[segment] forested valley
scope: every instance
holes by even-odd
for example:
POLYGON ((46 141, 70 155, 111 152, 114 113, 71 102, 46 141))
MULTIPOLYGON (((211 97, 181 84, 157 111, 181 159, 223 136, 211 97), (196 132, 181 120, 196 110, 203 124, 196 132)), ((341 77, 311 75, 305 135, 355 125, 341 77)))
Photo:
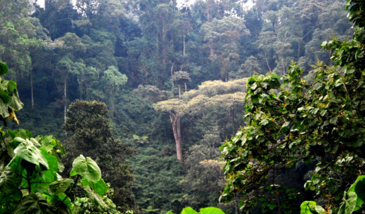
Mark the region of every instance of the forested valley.
POLYGON ((362 213, 365 198, 364 155, 365 119, 365 66, 365 4, 360 0, 197 0, 0 0, 0 117, 2 121, 0 157, 0 213, 137 213, 160 214, 173 213, 196 214, 199 209, 201 214, 284 213, 322 214, 329 213, 362 213), (220 212, 209 212, 203 207, 218 207, 220 212))

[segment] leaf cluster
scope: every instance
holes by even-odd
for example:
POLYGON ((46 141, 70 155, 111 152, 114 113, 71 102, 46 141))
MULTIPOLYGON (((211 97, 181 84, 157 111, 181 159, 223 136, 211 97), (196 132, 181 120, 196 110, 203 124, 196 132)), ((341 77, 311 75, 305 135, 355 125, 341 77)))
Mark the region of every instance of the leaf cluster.
POLYGON ((291 195, 291 190, 280 187, 276 178, 283 168, 290 168, 303 159, 307 164, 314 159, 318 162, 311 179, 306 182, 305 188, 316 192, 318 197, 327 198, 332 210, 338 209, 338 201, 352 177, 360 174, 365 164, 364 143, 365 124, 363 119, 365 115, 364 100, 364 85, 363 62, 362 55, 364 51, 363 28, 359 28, 354 35, 354 39, 348 42, 343 42, 336 40, 322 43, 322 47, 332 51, 331 59, 335 65, 329 66, 320 63, 313 69, 315 80, 313 84, 307 84, 303 78, 303 70, 293 63, 289 68, 287 74, 282 77, 283 82, 279 82, 279 76, 274 74, 256 75, 250 78, 247 85, 245 126, 230 140, 221 147, 223 156, 226 162, 224 169, 228 182, 223 194, 226 202, 231 201, 236 192, 247 194, 240 204, 242 209, 247 210, 254 206, 260 201, 269 201, 270 210, 277 209, 291 212, 290 204, 295 203, 297 192, 291 195))

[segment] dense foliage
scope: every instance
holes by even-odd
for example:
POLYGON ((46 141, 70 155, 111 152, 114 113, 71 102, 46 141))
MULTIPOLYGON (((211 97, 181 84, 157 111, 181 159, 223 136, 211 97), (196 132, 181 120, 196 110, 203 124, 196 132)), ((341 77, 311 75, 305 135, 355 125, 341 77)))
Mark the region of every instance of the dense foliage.
MULTIPOLYGON (((58 173, 62 173, 65 168, 60 158, 65 154, 65 150, 60 142, 51 135, 47 136, 39 136, 33 138, 32 133, 25 129, 13 130, 7 129, 6 131, 0 130, 1 139, 0 162, 0 213, 76 213, 104 212, 113 213, 121 213, 116 210, 115 204, 107 197, 108 187, 101 177, 101 172, 99 167, 93 159, 81 155, 73 161, 69 178, 64 178, 58 173), (84 198, 75 198, 75 191, 78 185, 84 190, 83 194, 78 191, 78 195, 86 195, 84 198), (89 207, 85 207, 85 201, 89 201, 89 207), (76 179, 72 179, 75 175, 76 179)), ((7 119, 13 119, 19 123, 14 113, 23 107, 17 92, 17 86, 15 82, 1 79, 2 87, 2 91, 1 95, 3 114, 0 116, 5 125, 7 119)), ((5 75, 8 71, 7 65, 0 62, 0 76, 5 75)))
MULTIPOLYGON (((224 168, 228 182, 225 188, 223 196, 227 202, 231 201, 236 193, 243 194, 241 208, 247 211, 262 201, 262 211, 273 210, 287 213, 293 211, 300 198, 300 190, 291 188, 280 177, 285 168, 297 167, 301 164, 316 163, 316 167, 310 174, 310 179, 305 182, 304 186, 306 190, 315 191, 317 200, 325 199, 327 213, 352 213, 347 206, 346 201, 356 200, 356 196, 351 193, 344 193, 355 178, 362 173, 365 161, 364 150, 364 94, 364 42, 363 38, 365 34, 362 15, 365 9, 363 3, 349 0, 347 5, 350 12, 350 17, 359 28, 355 29, 353 39, 349 41, 332 40, 321 44, 323 49, 331 50, 330 58, 334 65, 330 65, 319 62, 313 69, 314 81, 308 82, 303 79, 303 70, 293 63, 289 68, 287 75, 282 76, 283 83, 279 82, 279 76, 272 73, 265 75, 255 75, 249 79, 247 85, 245 125, 232 139, 221 147, 226 164, 224 168), (340 205, 339 201, 343 195, 345 205, 340 205)), ((361 203, 355 210, 362 209, 361 203)))
POLYGON ((110 120, 108 117, 108 110, 105 103, 93 101, 94 102, 82 101, 78 100, 70 104, 67 114, 66 121, 63 128, 67 133, 68 137, 66 147, 71 151, 67 157, 72 159, 80 154, 90 157, 96 161, 101 169, 104 179, 111 184, 114 190, 114 194, 112 198, 115 203, 122 205, 121 210, 125 211, 135 209, 135 204, 131 187, 133 180, 130 167, 125 162, 126 156, 131 155, 133 151, 133 149, 121 143, 119 139, 114 139, 110 124, 110 120))
MULTIPOLYGON (((110 182, 115 191, 112 198, 123 211, 130 209, 153 213, 180 212, 183 207, 190 206, 196 209, 209 206, 218 206, 228 213, 239 213, 238 194, 229 205, 218 204, 219 191, 225 184, 218 149, 222 141, 231 137, 244 124, 242 120, 246 79, 255 73, 264 74, 271 71, 285 75, 291 60, 297 61, 304 70, 308 69, 319 60, 326 61, 330 54, 319 49, 320 44, 334 35, 340 41, 350 38, 354 30, 346 17, 345 0, 253 0, 251 4, 238 0, 199 0, 190 2, 170 0, 75 0, 46 0, 43 8, 31 0, 0 0, 0 59, 10 66, 6 79, 16 79, 25 110, 17 113, 17 117, 22 119, 20 125, 9 121, 11 128, 28 128, 38 135, 47 135, 51 133, 58 139, 66 141, 65 147, 70 149, 64 159, 66 171, 71 170, 72 160, 82 154, 91 157, 99 164, 106 182, 110 182), (82 119, 75 109, 78 105, 86 115, 97 113, 88 106, 104 106, 99 118, 87 117, 82 119), (79 102, 70 106, 77 99, 97 102, 79 102), (108 114, 105 106, 98 102, 105 102, 108 106, 108 114), (132 157, 130 147, 134 147, 135 152, 132 157), (66 121, 66 131, 62 128, 66 121)), ((311 165, 298 164, 296 168, 282 172, 281 183, 290 183, 292 188, 302 187, 303 177, 310 176, 311 165)), ((14 112, 20 109, 20 105, 7 109, 10 118, 14 112)), ((305 79, 314 82, 314 75, 312 71, 305 79)), ((11 91, 2 89, 12 97, 17 95, 11 91)), ((360 18, 355 16, 351 18, 361 24, 360 18)), ((351 7, 358 15, 359 8, 351 7)), ((311 194, 307 194, 306 199, 312 200, 311 194)), ((6 117, 6 109, 0 108, 6 117)), ((91 205, 83 199, 85 206, 91 205)))

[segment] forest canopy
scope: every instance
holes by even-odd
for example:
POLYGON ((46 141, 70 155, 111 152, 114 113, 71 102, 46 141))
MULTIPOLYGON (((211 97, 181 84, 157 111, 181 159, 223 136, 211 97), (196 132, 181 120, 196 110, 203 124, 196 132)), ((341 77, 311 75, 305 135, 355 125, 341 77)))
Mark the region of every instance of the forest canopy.
MULTIPOLYGON (((226 213, 260 213, 264 211, 275 213, 292 212, 292 208, 300 208, 302 200, 313 201, 324 208, 327 203, 336 211, 344 192, 360 173, 362 161, 362 94, 363 2, 352 0, 219 0, 178 1, 174 0, 45 0, 43 7, 33 0, 0 0, 0 56, 1 66, 0 103, 8 106, 0 109, 0 115, 4 120, 4 130, 29 129, 36 136, 51 136, 60 140, 68 153, 62 156, 65 169, 61 174, 66 180, 73 167, 71 161, 83 155, 92 159, 101 168, 101 175, 110 191, 99 195, 88 191, 89 195, 106 197, 113 212, 156 213, 179 213, 186 207, 193 211, 212 206, 219 207, 226 213), (224 188, 223 199, 230 203, 219 203, 219 197, 224 188)), ((96 207, 87 199, 80 197, 76 204, 85 206, 79 212, 96 212, 96 207)), ((33 195, 30 201, 40 199, 39 195, 33 195)), ((41 138, 35 138, 41 146, 41 138)))

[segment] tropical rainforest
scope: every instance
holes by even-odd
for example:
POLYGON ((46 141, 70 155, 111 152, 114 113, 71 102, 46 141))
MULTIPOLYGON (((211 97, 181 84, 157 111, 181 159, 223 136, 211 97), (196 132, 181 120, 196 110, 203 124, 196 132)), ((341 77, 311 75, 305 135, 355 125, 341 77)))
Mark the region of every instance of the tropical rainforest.
POLYGON ((4 122, 0 134, 0 213, 146 213, 151 214, 180 213, 189 214, 204 213, 211 214, 268 213, 339 214, 362 213, 365 199, 364 155, 365 119, 365 2, 358 0, 102 0, 0 0, 0 119, 4 122))

